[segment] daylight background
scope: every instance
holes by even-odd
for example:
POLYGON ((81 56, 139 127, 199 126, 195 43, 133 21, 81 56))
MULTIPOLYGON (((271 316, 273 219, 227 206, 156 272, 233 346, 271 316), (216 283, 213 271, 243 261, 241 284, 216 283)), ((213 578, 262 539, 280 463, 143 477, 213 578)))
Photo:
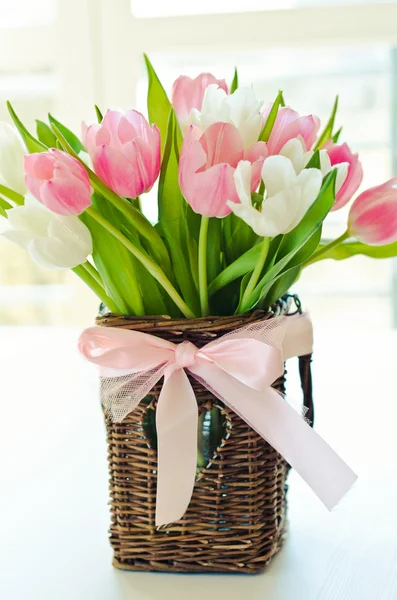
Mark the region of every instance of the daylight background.
MULTIPOLYGON (((44 119, 48 111, 79 133, 82 119, 94 121, 93 106, 145 109, 146 81, 142 53, 147 51, 168 92, 179 74, 194 76, 203 71, 213 72, 218 77, 231 81, 234 66, 238 66, 241 85, 253 83, 258 97, 268 104, 282 88, 287 103, 302 114, 315 113, 324 121, 328 118, 336 93, 341 98, 337 126, 343 125, 342 137, 360 154, 365 173, 363 188, 378 184, 397 173, 397 3, 372 0, 240 0, 187 2, 183 0, 160 0, 141 2, 124 0, 0 0, 0 120, 9 120, 4 102, 9 99, 26 125, 34 130, 35 118, 44 119)), ((397 260, 377 261, 356 257, 342 263, 326 261, 307 269, 295 288, 317 322, 332 323, 337 316, 343 326, 389 328, 397 326, 397 260)), ((33 264, 26 253, 0 238, 0 325, 85 325, 93 321, 97 308, 97 300, 72 273, 45 271, 33 264)), ((325 236, 336 236, 343 232, 346 211, 331 214, 324 229, 325 236)), ((143 197, 144 212, 155 219, 155 193, 143 197)))

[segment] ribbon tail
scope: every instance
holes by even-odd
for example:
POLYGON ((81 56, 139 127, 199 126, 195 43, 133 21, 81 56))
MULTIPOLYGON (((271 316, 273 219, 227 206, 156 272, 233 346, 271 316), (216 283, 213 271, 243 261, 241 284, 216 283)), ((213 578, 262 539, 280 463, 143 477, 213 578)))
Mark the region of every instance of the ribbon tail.
POLYGON ((358 477, 350 468, 334 451, 288 404, 274 389, 269 388, 261 392, 248 387, 213 365, 196 365, 189 370, 209 389, 265 439, 269 442, 302 477, 330 511, 347 492, 358 477))
POLYGON ((158 456, 156 515, 155 523, 157 527, 180 520, 186 511, 192 495, 196 476, 198 411, 197 402, 192 387, 184 370, 179 368, 172 371, 166 371, 164 382, 158 401, 156 416, 158 456))
POLYGON ((285 318, 286 326, 286 331, 282 346, 283 354, 285 360, 292 357, 298 356, 302 356, 313 353, 313 328, 311 320, 307 313, 300 314, 289 316, 285 318))

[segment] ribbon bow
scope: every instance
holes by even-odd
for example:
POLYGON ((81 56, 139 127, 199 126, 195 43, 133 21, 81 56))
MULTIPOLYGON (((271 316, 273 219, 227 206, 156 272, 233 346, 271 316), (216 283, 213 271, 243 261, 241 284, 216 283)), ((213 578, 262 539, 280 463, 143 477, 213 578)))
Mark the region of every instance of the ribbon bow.
POLYGON ((358 477, 331 448, 282 397, 271 385, 284 371, 284 359, 307 354, 312 351, 312 331, 310 319, 304 314, 291 317, 278 317, 250 324, 210 342, 200 349, 188 341, 176 344, 145 333, 115 328, 94 327, 83 331, 79 341, 79 349, 86 358, 101 367, 102 385, 102 399, 105 409, 114 421, 119 422, 133 410, 163 375, 164 380, 156 411, 158 458, 156 513, 156 527, 182 519, 190 501, 196 476, 198 412, 196 399, 187 375, 187 371, 228 406, 274 447, 303 478, 327 507, 332 509, 358 477))

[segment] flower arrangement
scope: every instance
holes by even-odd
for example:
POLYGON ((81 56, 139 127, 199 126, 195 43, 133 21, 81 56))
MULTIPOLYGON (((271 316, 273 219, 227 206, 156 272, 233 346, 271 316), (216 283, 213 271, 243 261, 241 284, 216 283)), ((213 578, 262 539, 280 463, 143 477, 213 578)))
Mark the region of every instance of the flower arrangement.
POLYGON ((148 84, 148 119, 137 111, 96 110, 97 123, 83 124, 81 139, 50 114, 48 123, 37 121, 36 137, 29 132, 8 103, 14 126, 0 123, 0 214, 2 235, 26 249, 34 262, 48 269, 71 269, 87 284, 104 304, 96 326, 81 334, 78 346, 84 357, 101 367, 101 393, 108 435, 112 516, 111 538, 117 567, 136 570, 258 572, 281 547, 285 527, 287 474, 293 467, 331 510, 356 480, 356 475, 283 398, 285 359, 298 356, 308 418, 312 419, 311 377, 312 327, 306 314, 288 315, 287 302, 279 302, 309 264, 328 258, 343 259, 358 254, 379 258, 397 255, 397 177, 357 196, 351 205, 344 234, 334 240, 322 241, 322 226, 329 212, 345 207, 357 192, 363 177, 361 163, 335 129, 338 98, 324 128, 315 115, 302 116, 285 105, 282 91, 268 107, 257 98, 252 88, 239 87, 237 70, 230 86, 206 72, 193 79, 182 75, 174 83, 170 100, 147 57, 148 84), (157 183, 158 219, 154 224, 147 217, 145 195, 157 183))
POLYGON ((0 124, 0 208, 3 236, 27 249, 34 262, 49 269, 71 269, 92 289, 111 312, 132 315, 165 315, 190 318, 210 315, 230 315, 268 307, 288 291, 306 266, 325 258, 344 259, 359 253, 379 258, 397 255, 397 178, 361 193, 351 205, 345 234, 325 244, 321 241, 322 225, 328 213, 347 205, 361 184, 363 172, 359 159, 345 143, 340 143, 341 130, 334 132, 337 104, 321 133, 319 119, 314 115, 302 116, 285 105, 281 91, 269 107, 257 99, 252 88, 239 87, 237 70, 231 85, 206 73, 192 79, 181 75, 175 82, 169 100, 149 60, 145 57, 149 77, 148 120, 136 110, 102 112, 96 107, 97 123, 83 126, 81 139, 50 115, 48 124, 37 120, 37 137, 29 133, 9 104, 13 125, 0 124), (158 181, 158 222, 153 225, 145 215, 145 195, 158 181))

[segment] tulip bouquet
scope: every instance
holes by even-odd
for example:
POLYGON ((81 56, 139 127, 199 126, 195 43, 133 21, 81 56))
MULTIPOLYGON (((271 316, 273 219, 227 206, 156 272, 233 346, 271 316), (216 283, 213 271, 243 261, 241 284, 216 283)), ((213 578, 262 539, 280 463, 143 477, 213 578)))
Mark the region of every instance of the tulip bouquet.
POLYGON ((271 306, 298 279, 303 268, 325 258, 344 259, 359 253, 379 258, 397 255, 397 178, 362 193, 352 202, 345 234, 324 244, 321 239, 322 225, 329 212, 339 209, 349 203, 362 181, 362 164, 346 143, 339 143, 341 130, 334 131, 337 103, 321 133, 317 116, 302 116, 285 105, 281 91, 269 106, 258 100, 252 88, 239 87, 237 71, 230 86, 210 74, 200 74, 195 80, 183 75, 176 80, 169 100, 149 60, 145 57, 149 77, 148 119, 134 109, 123 113, 109 109, 104 116, 96 106, 97 123, 83 126, 81 139, 50 115, 48 124, 37 120, 37 136, 30 134, 9 104, 13 125, 0 124, 0 206, 2 235, 27 249, 34 262, 49 269, 71 269, 94 291, 110 312, 132 315, 165 315, 190 318, 209 315, 231 315, 271 306), (145 195, 158 182, 158 221, 154 224, 146 216, 145 195))

